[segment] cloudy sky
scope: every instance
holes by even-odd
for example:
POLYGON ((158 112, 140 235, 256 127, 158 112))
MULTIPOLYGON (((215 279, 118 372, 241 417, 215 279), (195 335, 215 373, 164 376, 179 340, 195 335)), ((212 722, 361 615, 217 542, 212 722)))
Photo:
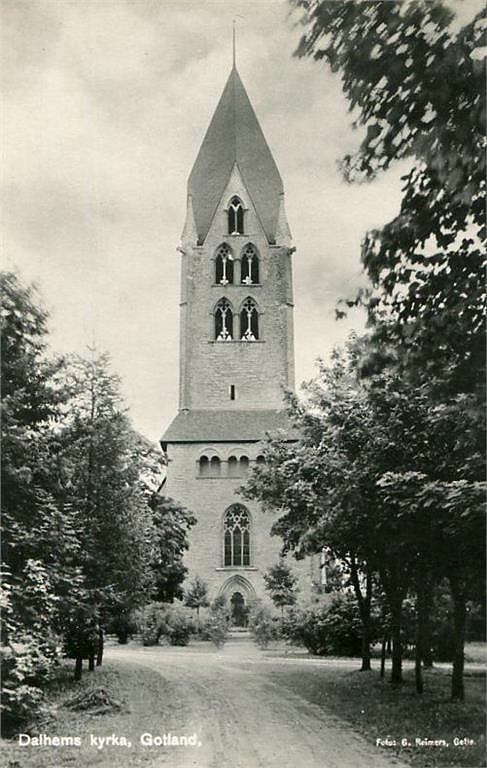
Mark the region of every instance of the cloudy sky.
POLYGON ((353 131, 338 79, 322 65, 292 57, 300 32, 284 1, 262 0, 258 2, 134 0, 2 0, 6 161, 2 174, 3 241, 8 267, 16 268, 27 282, 35 280, 51 316, 52 346, 56 351, 83 353, 92 341, 112 355, 114 369, 122 375, 124 391, 136 428, 156 441, 177 410, 179 255, 176 250, 185 218, 186 180, 230 70, 232 18, 238 17, 237 65, 284 181, 288 216, 297 249, 294 258, 297 381, 312 377, 317 356, 326 356, 352 327, 361 328, 360 315, 336 323, 333 312, 338 298, 352 295, 362 281, 359 244, 365 231, 389 220, 398 211, 401 168, 397 167, 370 185, 350 186, 341 181, 337 159, 358 146, 361 132, 353 131))

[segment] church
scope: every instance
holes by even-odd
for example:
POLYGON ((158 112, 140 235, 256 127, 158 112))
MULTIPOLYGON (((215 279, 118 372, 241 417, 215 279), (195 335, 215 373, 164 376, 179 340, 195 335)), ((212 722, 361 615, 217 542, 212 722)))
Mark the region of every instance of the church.
MULTIPOLYGON (((234 64, 188 179, 186 219, 181 246, 179 411, 160 441, 169 463, 164 492, 192 511, 198 521, 190 533, 190 546, 185 558, 188 582, 199 576, 207 584, 209 600, 223 594, 227 598, 234 626, 243 624, 248 605, 254 598, 268 599, 264 589, 263 573, 278 561, 282 541, 269 533, 275 517, 260 510, 258 503, 244 501, 236 492, 251 468, 264 461, 262 448, 266 435, 279 433, 293 439, 284 404, 283 391, 294 389, 292 242, 285 211, 283 182, 244 86, 234 64)), ((289 562, 298 577, 301 598, 311 590, 312 562, 289 562)))

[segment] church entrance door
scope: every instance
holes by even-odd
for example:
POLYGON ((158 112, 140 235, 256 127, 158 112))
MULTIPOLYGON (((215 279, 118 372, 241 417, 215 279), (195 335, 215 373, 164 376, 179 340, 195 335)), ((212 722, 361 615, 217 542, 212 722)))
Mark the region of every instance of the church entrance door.
POLYGON ((234 627, 247 627, 247 616, 248 612, 243 595, 239 592, 234 592, 231 598, 231 622, 234 627))

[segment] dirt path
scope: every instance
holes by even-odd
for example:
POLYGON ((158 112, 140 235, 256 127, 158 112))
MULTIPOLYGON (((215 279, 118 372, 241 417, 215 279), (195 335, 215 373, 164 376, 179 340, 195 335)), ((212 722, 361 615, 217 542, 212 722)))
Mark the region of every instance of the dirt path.
MULTIPOLYGON (((157 764, 165 768, 302 768, 401 768, 402 764, 391 755, 381 753, 336 718, 280 685, 276 675, 270 674, 279 660, 272 660, 270 666, 249 641, 230 642, 220 653, 206 648, 185 649, 126 647, 108 649, 108 658, 135 662, 151 668, 165 679, 172 697, 177 695, 178 717, 161 723, 158 735, 170 732, 176 735, 197 733, 201 747, 163 747, 158 751, 157 764)), ((306 661, 284 661, 302 666, 306 661)))

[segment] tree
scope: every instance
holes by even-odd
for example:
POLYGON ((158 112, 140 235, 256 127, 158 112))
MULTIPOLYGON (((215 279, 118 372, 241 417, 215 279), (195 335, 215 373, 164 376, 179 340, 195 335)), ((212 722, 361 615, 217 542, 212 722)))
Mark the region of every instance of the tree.
MULTIPOLYGON (((361 351, 368 351, 365 342, 352 338, 344 351, 336 351, 331 366, 321 365, 318 377, 307 386, 305 403, 291 402, 291 412, 302 438, 295 444, 272 439, 265 448, 266 464, 252 472, 243 493, 260 500, 264 507, 281 513, 272 530, 284 539, 284 548, 300 554, 320 551, 325 545, 348 567, 363 621, 363 668, 367 669, 367 653, 373 573, 377 573, 388 601, 393 647, 391 682, 398 684, 402 681, 402 605, 408 593, 416 591, 419 614, 418 654, 423 659, 430 642, 424 637, 430 609, 427 592, 439 578, 457 572, 457 555, 472 538, 483 541, 483 526, 469 499, 477 498, 479 458, 482 454, 483 428, 468 397, 437 406, 429 385, 415 386, 392 370, 361 379, 361 351), (468 538, 463 528, 460 507, 463 491, 472 511, 468 538), (439 488, 443 489, 445 506, 439 509, 439 488), (447 504, 450 492, 459 505, 447 504)), ((478 569, 463 558, 464 566, 472 578, 478 569)), ((466 596, 458 597, 459 615, 466 596)), ((468 583, 467 573, 461 573, 462 583, 468 583)), ((418 691, 423 685, 418 675, 418 691)))
POLYGON ((196 610, 197 615, 198 629, 200 629, 200 608, 209 606, 209 602, 207 597, 208 593, 208 587, 206 583, 198 577, 196 577, 187 590, 185 595, 184 602, 188 607, 196 610))
POLYGON ((50 359, 47 353, 47 313, 41 308, 34 289, 23 285, 14 273, 0 273, 0 285, 2 296, 1 331, 2 359, 2 542, 4 610, 2 614, 2 673, 5 686, 4 704, 8 728, 26 718, 42 699, 42 688, 53 672, 57 656, 58 636, 66 616, 77 605, 83 576, 76 563, 79 552, 78 527, 75 511, 60 493, 61 477, 58 466, 58 442, 55 425, 68 394, 63 380, 64 364, 62 359, 50 359))
POLYGON ((302 11, 305 30, 296 54, 326 61, 334 72, 340 73, 344 92, 354 116, 354 125, 367 129, 356 154, 342 159, 343 176, 350 181, 369 180, 401 159, 411 165, 403 177, 403 196, 398 216, 379 231, 369 232, 363 242, 362 261, 373 286, 358 298, 368 308, 370 322, 376 327, 376 342, 400 349, 403 362, 416 361, 416 375, 423 371, 425 381, 433 372, 457 391, 472 391, 483 383, 485 294, 484 280, 485 224, 485 108, 484 65, 482 59, 484 10, 457 32, 451 5, 437 0, 411 3, 373 0, 369 2, 321 0, 292 0, 292 4, 302 11))
POLYGON ((281 610, 281 620, 283 616, 284 607, 293 605, 296 601, 297 579, 287 564, 281 559, 277 564, 271 567, 263 576, 266 590, 269 594, 275 606, 281 610))
POLYGON ((155 466, 162 467, 162 457, 153 450, 151 455, 146 441, 132 429, 121 400, 118 377, 111 373, 108 355, 92 353, 89 360, 74 355, 69 361, 67 376, 70 389, 70 399, 59 431, 62 444, 62 465, 70 504, 76 509, 80 528, 80 567, 83 573, 90 605, 76 615, 75 625, 80 626, 79 616, 97 616, 100 629, 98 664, 102 661, 104 623, 117 615, 126 614, 144 602, 154 587, 154 575, 150 565, 155 559, 155 532, 150 501, 154 493, 147 485, 155 466))
POLYGON ((154 576, 153 600, 172 603, 174 599, 183 599, 183 592, 182 585, 187 572, 183 562, 183 556, 189 545, 187 534, 196 521, 195 517, 187 510, 172 499, 161 496, 159 492, 153 492, 149 503, 152 510, 152 521, 154 529, 154 555, 150 566, 154 576))

